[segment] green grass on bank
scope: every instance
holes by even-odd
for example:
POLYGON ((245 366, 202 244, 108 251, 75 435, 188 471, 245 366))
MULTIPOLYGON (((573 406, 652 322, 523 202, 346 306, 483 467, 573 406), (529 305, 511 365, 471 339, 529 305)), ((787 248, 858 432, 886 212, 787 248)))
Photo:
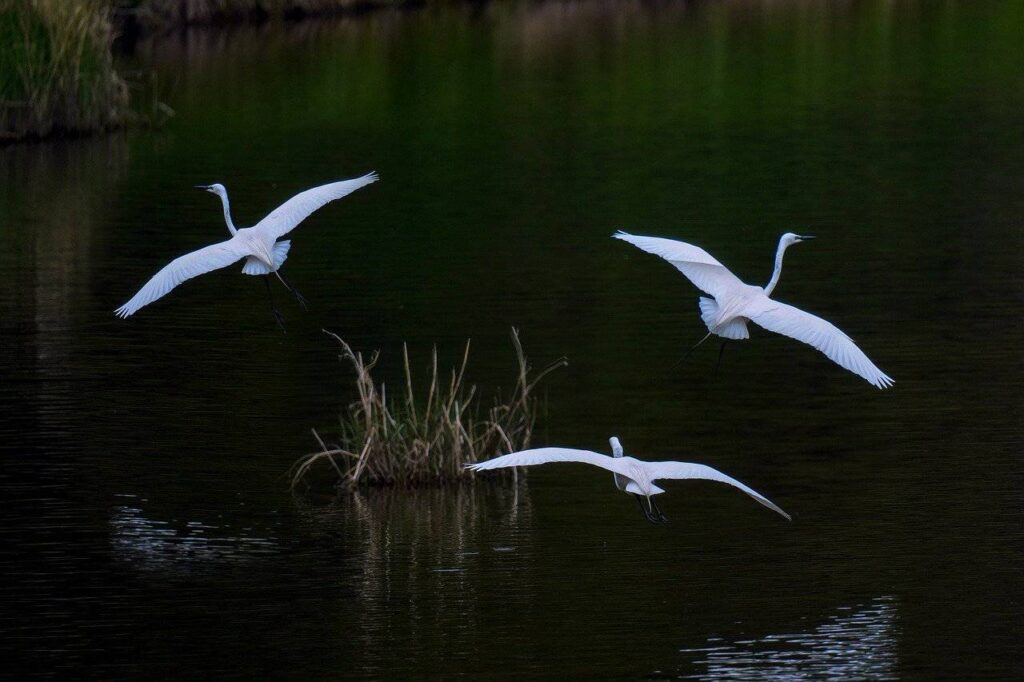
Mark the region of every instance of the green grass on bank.
POLYGON ((0 142, 43 137, 59 133, 78 134, 98 132, 122 126, 133 120, 157 122, 172 113, 156 99, 156 86, 146 73, 130 84, 115 68, 112 48, 116 34, 138 30, 166 30, 184 25, 311 16, 402 4, 400 0, 0 0, 0 142))
POLYGON ((82 133, 108 129, 124 124, 129 116, 129 87, 115 70, 111 50, 114 34, 110 20, 110 5, 100 0, 0 0, 0 138, 8 140, 44 136, 57 132, 82 133))

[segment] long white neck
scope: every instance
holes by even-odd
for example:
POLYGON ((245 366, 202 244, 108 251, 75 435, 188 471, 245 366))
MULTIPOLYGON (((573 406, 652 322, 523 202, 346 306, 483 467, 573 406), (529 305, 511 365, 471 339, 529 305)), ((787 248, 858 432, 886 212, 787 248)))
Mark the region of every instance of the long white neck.
POLYGON ((792 242, 787 242, 780 238, 780 240, 775 257, 774 270, 770 280, 764 289, 764 293, 770 296, 772 292, 778 283, 781 273, 784 252, 792 242))
POLYGON ((230 211, 230 205, 226 190, 225 189, 224 194, 218 194, 222 202, 225 221, 228 229, 231 234, 234 235, 238 232, 233 223, 230 211))

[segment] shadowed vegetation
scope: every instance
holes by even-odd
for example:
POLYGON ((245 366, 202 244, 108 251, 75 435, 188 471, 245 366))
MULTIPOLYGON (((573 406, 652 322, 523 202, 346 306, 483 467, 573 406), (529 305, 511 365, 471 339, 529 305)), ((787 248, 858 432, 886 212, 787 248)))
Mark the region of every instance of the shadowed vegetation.
POLYGON ((144 30, 164 30, 187 25, 247 22, 280 19, 297 19, 305 17, 357 12, 382 7, 397 7, 414 3, 408 0, 117 0, 118 15, 144 30))
POLYGON ((0 137, 11 139, 47 135, 56 131, 78 133, 109 129, 123 124, 129 116, 129 94, 127 84, 115 71, 111 49, 114 34, 110 21, 108 3, 95 0, 0 0, 0 137))
POLYGON ((411 486, 452 482, 473 476, 463 468, 463 464, 528 447, 537 412, 536 385, 550 372, 567 364, 564 358, 535 373, 530 369, 517 333, 513 328, 512 337, 517 366, 514 388, 507 398, 496 397, 491 407, 484 409, 475 387, 466 383, 465 375, 471 344, 467 341, 460 365, 444 377, 439 370, 436 347, 432 355, 429 387, 422 399, 417 399, 407 349, 403 347, 405 384, 398 397, 389 397, 385 385, 374 380, 372 373, 380 358, 378 350, 367 360, 336 335, 329 333, 341 346, 340 359, 354 368, 358 398, 340 415, 338 441, 328 445, 314 429, 321 450, 299 458, 292 470, 292 487, 305 479, 315 466, 334 476, 338 487, 353 488, 363 484, 411 486))

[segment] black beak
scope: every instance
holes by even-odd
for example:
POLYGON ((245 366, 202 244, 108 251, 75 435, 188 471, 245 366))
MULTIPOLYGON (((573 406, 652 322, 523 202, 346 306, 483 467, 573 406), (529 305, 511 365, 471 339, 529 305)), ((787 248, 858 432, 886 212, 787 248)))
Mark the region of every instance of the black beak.
POLYGON ((209 190, 209 187, 211 186, 199 185, 195 185, 194 188, 206 190, 209 190))
POLYGON ((801 241, 815 239, 815 236, 811 235, 804 235, 799 237, 801 241))

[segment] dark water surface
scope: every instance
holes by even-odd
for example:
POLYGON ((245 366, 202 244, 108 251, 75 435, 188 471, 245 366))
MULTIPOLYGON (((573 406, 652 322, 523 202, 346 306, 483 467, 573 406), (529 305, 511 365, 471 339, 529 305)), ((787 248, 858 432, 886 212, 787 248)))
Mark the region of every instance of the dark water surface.
POLYGON ((95 140, 15 146, 0 150, 0 621, 5 671, 84 676, 345 678, 466 675, 832 679, 1021 677, 1024 526, 1022 392, 1024 326, 1024 2, 871 2, 579 3, 377 14, 343 21, 180 34, 140 46, 134 60, 157 71, 177 116, 163 129, 95 140), (604 472, 577 467, 538 469, 517 486, 361 494, 332 502, 288 493, 286 471, 353 396, 323 326, 360 348, 383 350, 382 375, 398 380, 401 342, 424 367, 433 343, 448 361, 473 337, 469 376, 487 394, 512 380, 511 324, 538 366, 565 354, 572 364, 547 382, 547 407, 534 442, 604 450, 614 434, 638 457, 691 459, 716 466, 763 492, 795 516, 790 524, 723 485, 676 482, 660 503, 671 524, 648 525, 604 472), (796 342, 763 332, 729 349, 715 377, 713 343, 671 367, 702 333, 694 288, 670 266, 608 236, 617 228, 698 242, 750 282, 765 283, 778 234, 790 230, 820 237, 790 250, 777 296, 838 323, 898 383, 882 393, 796 342), (191 187, 221 181, 229 187, 238 223, 250 224, 298 189, 371 170, 383 180, 316 214, 296 232, 286 272, 312 303, 308 314, 286 302, 287 336, 275 329, 260 283, 230 268, 190 282, 126 322, 111 313, 171 257, 227 236, 216 199, 191 187))

